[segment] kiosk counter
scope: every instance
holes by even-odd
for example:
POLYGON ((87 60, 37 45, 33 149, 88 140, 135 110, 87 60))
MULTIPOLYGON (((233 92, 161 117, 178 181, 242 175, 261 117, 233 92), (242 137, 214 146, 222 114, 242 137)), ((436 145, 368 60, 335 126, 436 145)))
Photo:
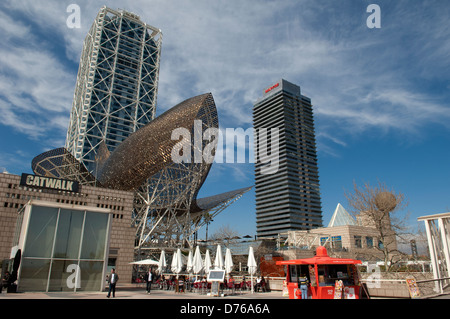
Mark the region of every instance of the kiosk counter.
POLYGON ((277 261, 276 265, 283 265, 287 266, 287 270, 286 283, 289 294, 289 299, 301 299, 300 287, 299 283, 301 279, 306 277, 308 284, 308 297, 315 299, 360 299, 360 286, 359 272, 355 264, 361 264, 360 260, 337 258, 329 257, 325 247, 319 246, 316 251, 316 256, 311 258, 282 261, 277 261))

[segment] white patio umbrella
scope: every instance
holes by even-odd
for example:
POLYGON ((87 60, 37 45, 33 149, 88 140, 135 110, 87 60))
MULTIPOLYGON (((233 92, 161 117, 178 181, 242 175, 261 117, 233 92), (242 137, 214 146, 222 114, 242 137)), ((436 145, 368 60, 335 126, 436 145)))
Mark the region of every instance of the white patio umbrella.
POLYGON ((203 267, 203 263, 201 255, 199 246, 197 246, 194 254, 193 263, 193 271, 195 274, 199 274, 202 271, 203 267))
POLYGON ((224 264, 222 252, 221 245, 218 245, 217 248, 214 264, 214 268, 217 269, 223 269, 224 264))
POLYGON ((160 274, 162 273, 167 266, 165 255, 165 251, 163 249, 161 252, 160 258, 158 264, 157 272, 160 274))
POLYGON ((254 256, 253 247, 251 246, 250 245, 248 259, 247 265, 249 273, 251 276, 251 292, 254 293, 253 282, 253 275, 256 274, 257 266, 256 261, 254 256))
POLYGON ((158 261, 157 261, 150 259, 147 259, 138 261, 134 262, 129 263, 131 264, 140 265, 158 265, 158 261))
POLYGON ((170 268, 173 273, 175 268, 176 270, 176 263, 177 265, 176 257, 176 253, 175 250, 172 257, 171 266, 170 268))
POLYGON ((206 274, 209 274, 211 266, 212 266, 211 261, 209 250, 208 248, 206 251, 204 262, 204 269, 206 274))
POLYGON ((224 266, 225 270, 228 276, 232 270, 234 265, 233 264, 232 258, 231 251, 228 247, 226 250, 226 252, 224 266))
POLYGON ((188 273, 191 273, 193 269, 193 259, 192 252, 190 249, 189 251, 186 270, 188 273))
POLYGON ((183 262, 181 254, 181 251, 178 247, 177 252, 174 252, 174 253, 171 265, 171 269, 174 273, 178 274, 181 272, 183 264, 183 262))

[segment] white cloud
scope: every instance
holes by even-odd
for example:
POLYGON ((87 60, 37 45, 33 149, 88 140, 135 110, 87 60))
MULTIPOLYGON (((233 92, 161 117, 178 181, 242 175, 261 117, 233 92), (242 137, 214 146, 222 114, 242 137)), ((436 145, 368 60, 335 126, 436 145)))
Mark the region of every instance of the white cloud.
POLYGON ((1 48, 0 53, 0 63, 5 73, 0 74, 0 86, 2 90, 0 96, 2 102, 2 112, 8 111, 11 116, 2 120, 3 124, 20 129, 26 133, 34 136, 38 132, 44 133, 46 126, 45 122, 62 113, 70 113, 74 84, 74 80, 71 73, 67 72, 64 67, 49 53, 44 51, 39 52, 30 48, 1 48))
MULTIPOLYGON (((126 3, 108 0, 107 5, 113 9, 122 8, 138 14, 142 20, 162 30, 163 38, 157 114, 192 96, 208 92, 213 92, 222 126, 247 127, 251 125, 253 104, 271 82, 284 78, 301 86, 302 93, 312 98, 315 113, 321 127, 317 127, 319 145, 327 145, 330 154, 337 148, 345 147, 347 136, 359 134, 369 129, 415 133, 425 125, 432 123, 447 124, 449 111, 445 102, 446 92, 427 92, 415 78, 420 73, 429 81, 448 80, 449 51, 450 43, 449 31, 441 27, 447 18, 445 11, 435 6, 422 5, 422 10, 416 10, 403 1, 389 5, 384 1, 380 2, 384 15, 382 30, 375 32, 364 27, 365 6, 360 13, 356 7, 346 8, 347 1, 339 6, 313 1, 151 1, 140 0, 126 3), (423 11, 431 13, 424 16, 423 11)), ((0 12, 0 28, 6 36, 6 43, 2 46, 0 80, 3 105, 12 117, 16 110, 27 110, 33 112, 50 111, 47 121, 53 116, 68 117, 76 78, 74 71, 68 71, 67 64, 78 61, 84 39, 102 3, 79 0, 78 4, 81 10, 81 29, 69 29, 66 24, 68 1, 7 1, 5 6, 14 13, 21 12, 24 19, 13 20, 6 11, 0 12), (53 34, 64 41, 66 61, 50 49, 33 33, 27 19, 38 25, 43 33, 53 34), (30 37, 27 45, 16 46, 14 40, 30 37)), ((42 125, 43 119, 20 124, 23 131, 31 130, 33 124, 42 125)), ((63 131, 63 121, 58 121, 58 127, 63 131)))
POLYGON ((30 28, 27 26, 19 22, 15 21, 9 16, 5 13, 4 12, 0 12, 0 30, 2 31, 2 35, 9 40, 10 38, 14 38, 17 37, 21 38, 25 36, 30 33, 30 28))
MULTIPOLYGON (((53 52, 50 48, 48 40, 39 37, 31 26, 33 22, 52 24, 53 20, 47 15, 52 13, 52 9, 45 10, 40 2, 42 13, 31 9, 36 8, 20 2, 14 2, 18 7, 8 9, 21 9, 25 15, 36 18, 34 21, 9 16, 5 11, 0 11, 0 17, 6 18, 1 20, 0 27, 4 32, 5 39, 3 44, 0 48, 0 100, 2 111, 1 123, 25 134, 33 140, 40 139, 56 129, 62 133, 67 129, 60 124, 59 118, 68 117, 71 108, 74 85, 76 78, 63 62, 57 56, 58 52, 53 52)), ((42 143, 47 143, 49 139, 43 138, 42 143)))

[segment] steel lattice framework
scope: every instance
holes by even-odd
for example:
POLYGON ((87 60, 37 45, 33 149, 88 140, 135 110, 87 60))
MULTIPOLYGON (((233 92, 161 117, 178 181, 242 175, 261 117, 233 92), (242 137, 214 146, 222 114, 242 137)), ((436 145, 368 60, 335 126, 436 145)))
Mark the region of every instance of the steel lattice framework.
POLYGON ((32 170, 37 174, 43 176, 61 178, 78 181, 81 184, 95 186, 96 184, 96 178, 87 170, 83 164, 78 161, 75 157, 64 148, 59 148, 45 152, 35 157, 32 161, 32 170))
POLYGON ((215 216, 249 189, 244 189, 236 193, 228 193, 228 196, 213 198, 214 205, 206 205, 212 201, 201 201, 205 208, 199 207, 196 197, 212 165, 212 160, 207 162, 202 157, 199 162, 194 160, 195 154, 202 154, 208 143, 208 139, 202 139, 207 129, 218 129, 218 116, 212 95, 208 93, 184 101, 163 114, 131 136, 118 147, 99 172, 99 180, 105 187, 136 190, 133 223, 136 227, 136 244, 138 248, 159 246, 190 245, 189 237, 206 223, 203 217, 206 213, 215 216), (172 158, 172 151, 179 142, 183 144, 183 150, 189 150, 191 160, 187 162, 175 163, 172 158), (172 140, 172 132, 179 128, 184 128, 189 134, 189 138, 179 141, 177 136, 172 140), (196 143, 197 136, 201 136, 201 143, 196 143), (143 187, 139 185, 150 175, 143 187), (158 149, 154 152, 148 151, 158 149))
POLYGON ((212 94, 208 93, 185 100, 180 103, 132 134, 112 152, 107 151, 105 144, 101 144, 96 159, 96 175, 89 174, 84 178, 88 170, 64 149, 58 149, 41 154, 33 160, 34 173, 63 178, 75 178, 83 184, 94 183, 98 186, 135 192, 132 224, 136 229, 136 249, 162 247, 192 247, 191 236, 208 221, 204 216, 214 217, 252 188, 249 187, 197 200, 198 193, 207 176, 212 164, 218 139, 218 118, 217 111, 212 94), (190 155, 190 160, 174 161, 174 149, 182 151, 183 155, 190 155), (188 136, 174 136, 173 132, 181 128, 188 136), (63 163, 70 161, 69 171, 63 163), (217 133, 210 136, 206 133, 212 130, 217 133), (77 169, 80 176, 75 176, 77 169), (204 153, 209 149, 211 154, 204 153))
POLYGON ((132 226, 136 228, 136 248, 191 246, 190 236, 206 223, 204 215, 215 216, 251 188, 246 188, 210 197, 197 201, 197 195, 211 167, 213 155, 206 160, 195 161, 196 155, 202 154, 209 141, 202 138, 208 129, 218 129, 218 116, 212 95, 208 93, 191 98, 179 104, 155 119, 156 104, 162 37, 161 31, 141 21, 137 15, 121 10, 116 11, 106 7, 102 7, 90 29, 83 45, 65 147, 40 154, 33 160, 32 167, 36 174, 75 180, 83 184, 135 192, 132 226), (173 162, 172 151, 176 145, 189 150, 192 161, 173 162), (180 141, 172 139, 172 133, 178 128, 184 128, 191 137, 180 141), (196 138, 200 134, 200 144, 196 138))
POLYGON ((431 261, 433 269, 434 279, 439 279, 441 280, 436 282, 436 291, 440 293, 444 292, 444 290, 450 288, 450 213, 445 213, 441 214, 431 215, 418 218, 419 221, 424 221, 427 237, 431 261))
POLYGON ((66 149, 83 163, 89 171, 94 172, 96 168, 95 163, 95 158, 101 143, 105 143, 110 152, 132 133, 152 120, 155 116, 162 35, 160 30, 142 22, 137 15, 124 11, 116 11, 106 7, 102 7, 85 39, 81 55, 70 120, 66 141, 66 149))

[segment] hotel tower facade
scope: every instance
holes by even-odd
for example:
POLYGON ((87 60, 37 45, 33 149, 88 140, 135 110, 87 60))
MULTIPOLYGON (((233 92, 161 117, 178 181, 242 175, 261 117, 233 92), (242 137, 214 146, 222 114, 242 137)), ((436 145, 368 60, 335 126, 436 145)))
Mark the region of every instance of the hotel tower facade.
POLYGON ((81 55, 70 120, 65 147, 93 173, 96 169, 96 157, 102 144, 106 145, 107 151, 111 152, 125 139, 132 133, 155 118, 162 34, 160 30, 145 23, 136 15, 123 10, 116 11, 106 7, 102 7, 98 14, 85 39, 81 55))
POLYGON ((276 237, 292 230, 307 230, 322 226, 322 216, 320 190, 313 115, 311 99, 301 94, 299 86, 282 79, 264 90, 263 97, 255 102, 253 110, 253 120, 255 136, 255 182, 257 233, 257 238, 270 237, 276 237), (271 159, 272 170, 266 170, 268 163, 264 161, 263 153, 267 153, 266 159, 271 159), (262 134, 266 129, 268 139, 264 140, 262 134))

